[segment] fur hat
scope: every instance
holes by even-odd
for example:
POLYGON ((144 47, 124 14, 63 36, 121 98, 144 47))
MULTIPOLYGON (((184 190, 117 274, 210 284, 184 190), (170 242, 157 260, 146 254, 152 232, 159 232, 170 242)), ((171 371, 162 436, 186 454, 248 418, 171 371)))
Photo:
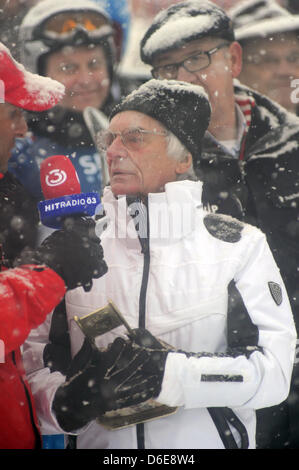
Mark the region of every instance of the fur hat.
POLYGON ((187 42, 209 36, 225 39, 230 42, 234 40, 234 34, 231 20, 222 8, 209 1, 201 0, 189 0, 171 6, 167 9, 163 10, 154 18, 153 22, 141 40, 140 51, 142 61, 148 64, 152 64, 152 60, 156 55, 178 47, 187 42))
POLYGON ((51 108, 57 104, 63 97, 65 88, 61 83, 50 78, 44 77, 28 72, 21 64, 14 60, 8 48, 0 42, 0 103, 9 103, 23 109, 31 111, 43 111, 51 108))
POLYGON ((140 112, 149 116, 160 122, 167 130, 171 131, 190 152, 193 157, 194 165, 200 157, 202 140, 205 132, 209 124, 211 111, 209 101, 206 93, 202 87, 197 85, 192 85, 184 82, 172 80, 160 80, 152 79, 145 83, 125 97, 112 111, 110 119, 120 112, 132 110, 140 112))

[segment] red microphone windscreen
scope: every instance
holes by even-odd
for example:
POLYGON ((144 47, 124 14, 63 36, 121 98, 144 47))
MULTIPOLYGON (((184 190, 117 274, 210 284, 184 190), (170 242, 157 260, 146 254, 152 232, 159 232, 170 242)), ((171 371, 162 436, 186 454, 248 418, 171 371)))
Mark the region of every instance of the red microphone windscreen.
POLYGON ((74 194, 78 194, 81 192, 81 188, 78 176, 74 167, 69 158, 63 155, 57 155, 46 158, 42 163, 40 169, 40 173, 41 189, 46 200, 74 194))

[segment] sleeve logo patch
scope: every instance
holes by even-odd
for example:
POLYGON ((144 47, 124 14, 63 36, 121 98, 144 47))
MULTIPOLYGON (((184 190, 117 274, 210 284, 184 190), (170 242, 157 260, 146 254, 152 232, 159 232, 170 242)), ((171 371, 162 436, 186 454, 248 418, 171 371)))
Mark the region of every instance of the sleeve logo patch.
POLYGON ((271 281, 269 282, 268 283, 269 289, 272 296, 272 297, 277 305, 281 305, 283 299, 282 294, 282 290, 279 284, 271 281))

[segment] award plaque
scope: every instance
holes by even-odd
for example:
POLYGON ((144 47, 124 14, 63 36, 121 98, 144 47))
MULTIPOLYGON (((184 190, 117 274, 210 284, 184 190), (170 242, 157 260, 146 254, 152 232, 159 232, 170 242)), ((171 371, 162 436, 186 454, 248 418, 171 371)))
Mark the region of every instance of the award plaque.
MULTIPOLYGON (((107 412, 97 418, 97 422, 109 430, 113 430, 123 428, 166 416, 175 413, 178 408, 165 405, 159 403, 152 398, 140 404, 124 408, 107 412)), ((84 334, 95 347, 95 338, 104 334, 122 325, 126 328, 132 340, 134 340, 134 332, 128 324, 122 315, 113 303, 110 300, 107 305, 85 316, 79 318, 75 315, 74 319, 84 334)), ((166 349, 170 346, 163 343, 166 349)))

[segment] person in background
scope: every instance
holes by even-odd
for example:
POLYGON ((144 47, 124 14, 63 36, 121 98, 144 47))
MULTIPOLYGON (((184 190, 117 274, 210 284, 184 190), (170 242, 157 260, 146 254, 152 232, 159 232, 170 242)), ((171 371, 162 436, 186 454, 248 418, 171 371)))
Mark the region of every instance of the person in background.
POLYGON ((108 270, 104 276, 94 282, 92 289, 86 293, 80 287, 66 294, 67 321, 73 359, 70 367, 64 372, 41 367, 42 351, 55 325, 44 324, 29 337, 25 346, 25 361, 42 425, 57 432, 63 430, 77 437, 77 449, 192 449, 255 448, 255 409, 280 403, 288 394, 293 361, 296 334, 287 293, 265 237, 260 230, 235 219, 205 211, 201 203, 202 182, 193 180, 192 162, 201 152, 202 139, 209 123, 210 107, 207 95, 202 87, 172 80, 150 80, 125 98, 112 111, 109 128, 99 134, 99 145, 106 150, 111 185, 105 189, 103 204, 107 217, 107 227, 100 235, 108 270), (96 309, 105 308, 110 299, 131 329, 124 334, 119 322, 102 331, 103 320, 88 315, 96 309), (90 326, 86 334, 78 327, 86 321, 90 326), (231 309, 232 303, 240 301, 238 314, 231 309), (136 405, 144 406, 135 418, 136 405), (158 403, 154 409, 151 399, 158 403))
POLYGON ((63 96, 65 87, 56 81, 30 73, 20 64, 14 60, 8 48, 0 42, 0 77, 1 89, 0 112, 0 300, 1 333, 0 382, 1 401, 0 406, 0 449, 36 449, 41 447, 41 437, 33 399, 24 371, 20 349, 30 331, 45 321, 47 316, 64 296, 66 290, 91 281, 106 272, 106 265, 103 259, 103 253, 97 237, 92 234, 93 221, 83 222, 69 230, 62 230, 49 237, 38 250, 33 250, 35 226, 37 217, 31 214, 30 210, 35 214, 36 206, 32 205, 30 196, 18 181, 7 172, 8 163, 15 138, 23 136, 28 131, 23 111, 28 110, 42 112, 56 105, 63 96), (76 263, 73 259, 76 252, 76 263), (77 258, 78 253, 81 259, 77 258))
POLYGON ((293 15, 271 0, 246 0, 227 12, 233 20, 236 38, 243 48, 243 65, 239 78, 241 82, 267 96, 291 112, 298 114, 299 92, 299 15, 293 15))
POLYGON ((37 200, 43 199, 39 178, 39 164, 46 157, 57 154, 65 155, 70 157, 79 177, 82 192, 102 192, 103 186, 108 182, 104 180, 105 173, 99 153, 94 144, 93 136, 85 120, 83 112, 87 106, 101 111, 102 126, 106 126, 107 116, 112 104, 119 99, 119 90, 115 73, 116 53, 114 38, 114 30, 109 16, 103 8, 92 1, 76 0, 67 0, 61 3, 54 0, 43 0, 28 11, 20 26, 21 62, 33 72, 56 79, 65 85, 66 91, 64 98, 56 107, 40 116, 31 113, 26 120, 32 136, 17 144, 8 168, 28 189, 37 200))
MULTIPOLYGON (((210 1, 189 0, 172 6, 157 15, 141 41, 141 59, 152 67, 152 75, 159 79, 176 79, 203 86, 207 92, 212 106, 211 120, 203 141, 203 152, 194 157, 194 169, 199 179, 203 181, 203 203, 213 211, 230 215, 259 227, 265 234, 286 286, 298 330, 299 324, 299 246, 298 242, 299 226, 298 218, 299 198, 298 186, 299 176, 299 121, 297 117, 266 97, 240 83, 237 79, 242 69, 242 47, 235 39, 232 21, 226 12, 210 1)), ((299 394, 296 367, 294 367, 294 377, 288 402, 272 409, 258 411, 257 445, 263 447, 279 447, 298 446, 299 432, 297 415, 299 408, 299 394)))
POLYGON ((16 60, 20 59, 19 55, 20 51, 18 39, 18 32, 20 24, 25 15, 29 8, 35 4, 40 0, 0 0, 0 41, 8 47, 16 60))

